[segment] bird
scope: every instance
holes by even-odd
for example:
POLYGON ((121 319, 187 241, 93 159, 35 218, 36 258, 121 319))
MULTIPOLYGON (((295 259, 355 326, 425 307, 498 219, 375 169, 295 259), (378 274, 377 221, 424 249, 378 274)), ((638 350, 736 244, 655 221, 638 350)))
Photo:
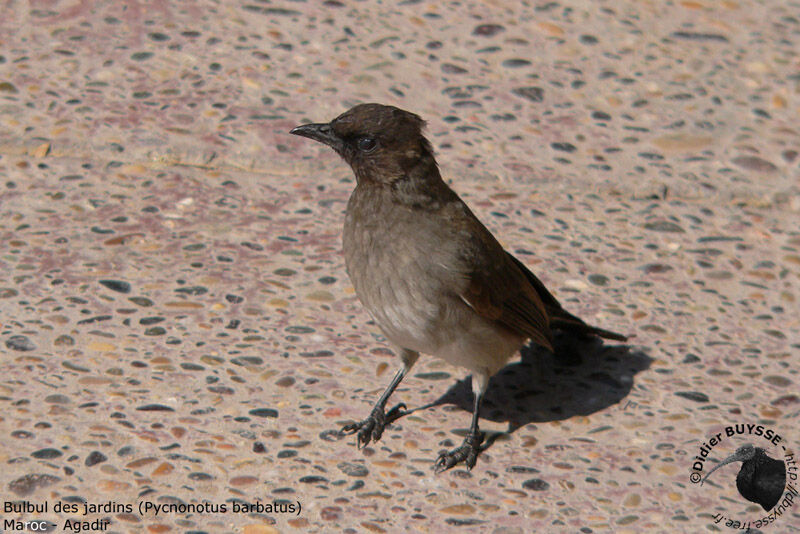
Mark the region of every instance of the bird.
POLYGON ((747 444, 740 447, 731 455, 723 460, 707 473, 701 482, 701 486, 711 474, 721 467, 730 463, 739 461, 743 462, 736 479, 736 485, 740 495, 749 501, 759 504, 768 513, 779 501, 784 491, 786 483, 786 470, 784 462, 769 457, 764 449, 747 444))
POLYGON ((326 144, 350 165, 357 182, 347 204, 342 237, 346 269, 359 299, 387 339, 397 349, 402 364, 366 419, 342 427, 343 435, 357 434, 358 448, 380 439, 386 426, 407 413, 404 402, 386 411, 387 401, 422 354, 432 355, 471 372, 474 397, 470 428, 461 446, 443 452, 433 461, 437 474, 463 462, 470 471, 482 450, 483 436, 479 429, 479 411, 490 380, 528 340, 552 352, 553 330, 559 330, 582 337, 597 337, 624 342, 627 336, 592 326, 565 310, 543 283, 519 260, 506 251, 451 187, 442 179, 431 143, 423 134, 425 123, 419 115, 390 105, 367 103, 353 107, 327 123, 302 124, 289 132, 326 144))

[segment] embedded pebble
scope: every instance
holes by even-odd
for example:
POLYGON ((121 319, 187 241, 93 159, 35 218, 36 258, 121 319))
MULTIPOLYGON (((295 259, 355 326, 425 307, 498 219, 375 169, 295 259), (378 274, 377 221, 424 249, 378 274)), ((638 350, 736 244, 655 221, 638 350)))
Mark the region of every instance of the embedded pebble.
POLYGON ((542 491, 546 491, 550 488, 550 484, 544 480, 537 478, 533 478, 535 479, 530 479, 523 482, 522 485, 523 488, 538 492, 542 491))
POLYGON ((647 222, 642 226, 648 230, 659 232, 676 232, 685 233, 685 230, 681 226, 676 223, 669 221, 656 221, 654 222, 647 222))
POLYGON ((776 172, 779 170, 777 166, 771 162, 756 156, 742 156, 731 159, 731 161, 738 166, 744 169, 762 173, 771 173, 776 172))
POLYGON ((257 408, 259 409, 254 409, 247 412, 251 415, 259 417, 270 418, 278 418, 278 411, 270 408, 257 408))
POLYGON ((544 101, 544 90, 539 87, 519 87, 512 90, 512 93, 515 95, 536 103, 544 101))
POLYGON ((15 335, 9 337, 5 342, 6 347, 13 350, 25 352, 35 350, 36 348, 35 344, 26 336, 22 335, 15 335))
POLYGON ((690 391, 682 391, 674 393, 675 395, 697 402, 702 403, 709 402, 709 397, 705 393, 690 391))
POLYGON ((20 497, 25 497, 33 493, 38 489, 46 487, 58 482, 62 479, 52 475, 39 473, 37 474, 29 474, 14 480, 9 483, 8 488, 10 491, 20 497))

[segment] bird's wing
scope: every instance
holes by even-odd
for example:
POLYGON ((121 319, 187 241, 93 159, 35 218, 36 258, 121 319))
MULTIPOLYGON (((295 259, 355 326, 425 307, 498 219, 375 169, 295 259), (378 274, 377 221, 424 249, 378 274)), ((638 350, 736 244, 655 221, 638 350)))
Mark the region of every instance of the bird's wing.
POLYGON ((525 275, 486 228, 474 216, 467 221, 472 239, 462 252, 462 265, 467 281, 459 295, 463 301, 481 316, 497 321, 514 331, 526 336, 536 343, 545 347, 552 351, 551 336, 548 314, 545 305, 537 291, 530 283, 525 275))
POLYGON ((628 337, 617 333, 594 326, 589 325, 581 319, 565 310, 557 300, 548 290, 542 282, 521 262, 511 254, 506 253, 510 259, 522 272, 528 281, 535 289, 545 305, 550 321, 550 326, 554 329, 559 329, 585 335, 595 335, 607 339, 619 341, 626 341, 628 337))

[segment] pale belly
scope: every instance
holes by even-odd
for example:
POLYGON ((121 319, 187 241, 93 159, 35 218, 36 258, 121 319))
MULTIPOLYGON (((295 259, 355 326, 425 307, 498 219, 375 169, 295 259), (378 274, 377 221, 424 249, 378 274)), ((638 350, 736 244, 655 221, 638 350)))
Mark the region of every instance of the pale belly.
POLYGON ((455 241, 438 219, 408 212, 396 206, 389 207, 383 217, 362 217, 356 222, 350 215, 359 202, 363 212, 365 203, 380 201, 376 197, 358 196, 354 194, 348 207, 343 237, 347 270, 358 297, 390 342, 398 347, 432 355, 485 376, 495 374, 522 345, 526 338, 490 320, 479 316, 460 297, 469 281, 451 268, 459 254, 455 241), (416 233, 398 231, 413 226, 416 233), (412 226, 408 220, 416 217, 412 226))
POLYGON ((382 269, 353 279, 359 298, 389 341, 398 347, 436 356, 454 365, 463 367, 473 372, 490 376, 499 371, 524 343, 525 338, 493 322, 478 315, 458 297, 426 284, 421 284, 416 277, 406 277, 401 273, 414 272, 413 267, 406 265, 404 269, 390 270, 382 269))

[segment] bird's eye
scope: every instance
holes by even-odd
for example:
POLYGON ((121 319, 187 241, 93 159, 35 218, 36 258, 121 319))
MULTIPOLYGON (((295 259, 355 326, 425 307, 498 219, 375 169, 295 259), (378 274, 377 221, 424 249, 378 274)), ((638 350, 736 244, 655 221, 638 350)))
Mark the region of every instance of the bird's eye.
POLYGON ((357 143, 359 150, 366 153, 372 152, 376 148, 378 144, 376 139, 371 137, 361 137, 357 143))

